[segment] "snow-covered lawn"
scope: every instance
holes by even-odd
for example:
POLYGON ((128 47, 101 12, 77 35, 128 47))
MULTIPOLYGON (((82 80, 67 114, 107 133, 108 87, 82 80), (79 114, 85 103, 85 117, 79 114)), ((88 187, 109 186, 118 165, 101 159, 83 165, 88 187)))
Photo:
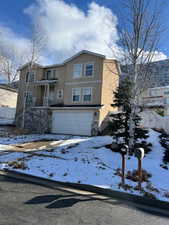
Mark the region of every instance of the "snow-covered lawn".
POLYGON ((0 118, 0 125, 13 125, 14 123, 14 119, 6 119, 0 118))
MULTIPOLYGON (((121 154, 113 152, 104 146, 112 143, 112 138, 108 136, 96 137, 76 137, 52 135, 25 135, 13 138, 0 138, 0 150, 5 150, 0 152, 0 169, 7 168, 11 170, 16 170, 24 173, 47 178, 53 180, 79 183, 84 184, 88 184, 105 188, 109 188, 115 190, 124 191, 135 194, 142 195, 144 194, 133 188, 137 186, 137 183, 126 178, 126 184, 128 184, 128 189, 119 188, 119 184, 121 181, 121 177, 117 175, 117 169, 121 167, 121 154), (50 148, 39 151, 31 152, 11 152, 13 153, 6 152, 9 144, 14 144, 24 143, 28 142, 42 140, 42 139, 51 140, 50 144, 50 148)), ((169 171, 161 167, 164 150, 159 143, 159 134, 151 129, 148 141, 153 144, 152 151, 146 155, 143 161, 143 169, 152 175, 149 179, 149 182, 144 182, 142 185, 145 191, 146 192, 151 193, 159 199, 169 201, 169 196, 167 197, 169 186, 169 178, 168 180, 169 171)), ((137 169, 137 160, 133 155, 129 160, 126 156, 127 162, 126 172, 130 170, 131 171, 137 169)))

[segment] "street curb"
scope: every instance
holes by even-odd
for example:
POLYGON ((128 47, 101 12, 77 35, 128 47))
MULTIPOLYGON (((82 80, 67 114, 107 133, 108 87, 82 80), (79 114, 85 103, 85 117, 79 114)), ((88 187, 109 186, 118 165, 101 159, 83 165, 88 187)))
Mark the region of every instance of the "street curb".
POLYGON ((46 178, 42 178, 32 175, 25 174, 15 171, 11 171, 7 169, 3 169, 5 170, 0 170, 0 175, 2 175, 8 177, 21 179, 27 181, 41 185, 55 189, 59 185, 63 187, 72 188, 84 191, 92 192, 103 195, 108 196, 113 198, 131 202, 137 204, 148 206, 165 210, 169 210, 169 203, 168 203, 164 201, 147 198, 139 196, 132 194, 122 192, 109 189, 105 189, 98 187, 90 185, 82 184, 67 182, 56 181, 50 180, 46 178))

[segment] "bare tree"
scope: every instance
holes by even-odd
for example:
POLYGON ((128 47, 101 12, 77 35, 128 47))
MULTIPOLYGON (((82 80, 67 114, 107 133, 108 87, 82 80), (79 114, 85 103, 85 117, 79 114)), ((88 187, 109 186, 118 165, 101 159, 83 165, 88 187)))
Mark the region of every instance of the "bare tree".
POLYGON ((156 6, 152 7, 151 1, 147 0, 125 0, 125 13, 124 17, 126 22, 120 30, 120 39, 119 43, 122 50, 123 55, 121 59, 121 64, 125 65, 126 73, 132 82, 132 95, 130 101, 131 107, 130 122, 129 131, 130 135, 129 146, 131 150, 134 146, 134 142, 135 126, 134 120, 136 115, 139 109, 138 104, 138 100, 140 95, 145 88, 147 82, 150 82, 151 78, 151 74, 149 71, 149 67, 157 50, 158 45, 160 38, 160 30, 161 28, 160 23, 160 19, 159 8, 156 6))
MULTIPOLYGON (((6 40, 3 34, 2 37, 0 40, 0 74, 7 78, 8 83, 10 83, 18 79, 19 75, 19 73, 17 70, 19 66, 23 63, 23 57, 20 51, 16 47, 14 44, 10 43, 9 43, 7 39, 6 40)), ((0 30, 0 36, 2 32, 0 30)))
POLYGON ((30 42, 29 50, 29 54, 27 55, 25 55, 25 61, 26 61, 28 65, 28 69, 27 72, 28 76, 26 78, 27 80, 25 90, 26 95, 24 95, 23 100, 22 120, 22 128, 26 127, 25 126, 25 113, 28 108, 27 104, 26 106, 27 97, 29 96, 27 96, 30 85, 31 80, 31 76, 30 75, 33 69, 34 65, 38 63, 42 54, 43 48, 44 50, 45 43, 45 39, 46 39, 42 34, 38 25, 34 25, 32 32, 32 36, 30 42))
POLYGON ((17 61, 12 60, 9 58, 2 55, 0 55, 0 73, 6 77, 8 83, 11 83, 17 80, 19 76, 19 72, 17 71, 18 65, 16 62, 17 61))

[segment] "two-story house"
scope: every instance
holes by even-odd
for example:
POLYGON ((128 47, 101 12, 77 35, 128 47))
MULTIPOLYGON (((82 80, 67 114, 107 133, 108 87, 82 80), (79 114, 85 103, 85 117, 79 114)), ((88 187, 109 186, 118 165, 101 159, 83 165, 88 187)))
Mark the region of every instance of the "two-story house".
POLYGON ((113 93, 118 85, 119 77, 119 65, 116 60, 108 59, 103 55, 83 50, 65 61, 61 64, 57 64, 49 66, 43 66, 36 64, 30 70, 28 63, 20 68, 20 78, 16 117, 16 125, 38 131, 38 129, 45 129, 46 132, 61 134, 82 135, 96 135, 102 128, 110 111, 116 111, 111 105, 113 102, 113 93), (45 125, 45 128, 39 124, 45 125))

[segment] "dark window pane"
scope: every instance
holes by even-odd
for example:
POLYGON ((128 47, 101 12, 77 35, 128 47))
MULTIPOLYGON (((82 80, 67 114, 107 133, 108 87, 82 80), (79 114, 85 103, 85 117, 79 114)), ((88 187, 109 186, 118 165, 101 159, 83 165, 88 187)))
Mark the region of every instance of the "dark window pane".
POLYGON ((88 76, 92 76, 93 72, 93 65, 87 65, 86 67, 86 71, 85 75, 88 76))
POLYGON ((84 95, 84 101, 91 101, 91 95, 84 95))
POLYGON ((73 102, 79 101, 80 97, 79 99, 79 95, 74 95, 73 98, 73 102))

